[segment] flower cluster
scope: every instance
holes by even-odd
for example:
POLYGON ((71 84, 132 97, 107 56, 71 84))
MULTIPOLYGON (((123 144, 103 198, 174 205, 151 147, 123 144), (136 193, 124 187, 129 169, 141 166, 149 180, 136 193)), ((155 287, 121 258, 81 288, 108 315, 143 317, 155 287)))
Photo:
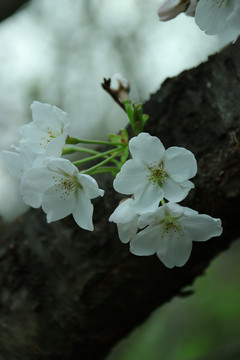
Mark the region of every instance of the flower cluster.
POLYGON ((19 146, 14 148, 15 151, 3 151, 2 155, 11 174, 20 180, 20 192, 25 203, 35 208, 42 207, 47 216, 47 221, 49 222, 61 219, 70 214, 72 214, 75 220, 80 227, 89 230, 93 230, 92 218, 93 208, 90 200, 99 196, 103 196, 104 191, 98 188, 97 183, 94 178, 86 174, 81 174, 76 166, 75 166, 67 159, 61 157, 64 145, 69 133, 70 121, 68 115, 57 107, 37 102, 33 102, 32 107, 33 122, 20 127, 21 138, 19 142, 19 146))
POLYGON ((13 151, 3 151, 2 155, 11 174, 20 180, 20 192, 25 203, 35 208, 41 207, 46 214, 48 222, 59 220, 71 214, 76 222, 81 228, 92 231, 93 227, 92 217, 93 213, 93 206, 91 200, 104 194, 104 190, 100 189, 92 175, 109 171, 114 177, 113 186, 118 193, 132 196, 122 200, 108 220, 116 223, 120 240, 124 243, 130 243, 130 250, 133 254, 146 256, 156 253, 160 260, 168 267, 183 266, 189 258, 192 247, 192 241, 205 241, 222 233, 221 220, 205 215, 199 214, 195 211, 177 204, 185 198, 194 185, 190 180, 197 174, 197 164, 194 155, 185 148, 174 146, 166 149, 158 138, 142 131, 149 115, 143 113, 142 105, 132 103, 128 95, 129 83, 118 74, 111 80, 105 80, 103 87, 125 111, 135 136, 129 141, 127 129, 121 129, 119 134, 109 134, 109 141, 85 140, 69 136, 70 122, 69 116, 57 107, 36 102, 31 105, 33 121, 21 127, 20 132, 21 136, 18 147, 13 147, 13 151), (84 147, 78 147, 80 143, 100 144, 110 146, 109 150, 102 152, 84 147), (64 156, 75 152, 82 153, 86 155, 79 160, 72 162, 64 156), (83 169, 87 162, 100 161, 96 164, 83 169), (129 160, 129 151, 132 156, 129 160))
POLYGON ((158 138, 143 132, 129 141, 129 148, 132 158, 125 163, 113 183, 114 189, 123 194, 132 195, 132 197, 121 202, 109 219, 117 224, 120 241, 124 243, 130 242, 130 251, 136 255, 151 255, 156 253, 160 260, 168 267, 183 266, 189 258, 192 247, 192 241, 204 241, 221 234, 222 230, 220 219, 215 219, 207 215, 202 215, 191 209, 175 204, 185 198, 194 185, 189 179, 196 175, 197 165, 194 155, 183 147, 171 147, 166 150, 158 138))
POLYGON ((240 4, 239 0, 164 0, 159 7, 158 14, 161 21, 166 21, 171 19, 183 12, 191 16, 195 16, 195 20, 200 29, 206 32, 206 34, 213 35, 217 34, 226 42, 235 41, 240 33, 240 4))

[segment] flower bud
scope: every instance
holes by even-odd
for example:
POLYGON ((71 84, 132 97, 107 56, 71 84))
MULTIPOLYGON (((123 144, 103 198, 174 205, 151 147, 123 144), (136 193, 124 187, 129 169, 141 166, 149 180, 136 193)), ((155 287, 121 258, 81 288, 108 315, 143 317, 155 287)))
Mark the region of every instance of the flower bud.
POLYGON ((117 73, 111 77, 110 86, 110 90, 117 95, 117 96, 121 102, 125 102, 124 101, 129 99, 129 97, 128 95, 130 91, 130 85, 129 81, 124 78, 121 74, 117 73))
POLYGON ((187 10, 190 3, 190 0, 167 0, 159 7, 158 12, 158 14, 161 22, 162 21, 166 21, 170 20, 174 18, 181 13, 186 11, 187 10))
POLYGON ((189 5, 186 11, 185 12, 186 15, 191 16, 195 16, 196 7, 198 2, 198 0, 191 0, 189 5))

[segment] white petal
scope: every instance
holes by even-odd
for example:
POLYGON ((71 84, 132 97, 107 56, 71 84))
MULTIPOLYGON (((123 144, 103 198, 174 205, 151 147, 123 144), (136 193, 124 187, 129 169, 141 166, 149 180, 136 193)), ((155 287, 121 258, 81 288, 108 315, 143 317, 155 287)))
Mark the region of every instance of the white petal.
POLYGON ((219 31, 219 35, 222 41, 226 44, 229 42, 235 42, 240 34, 240 21, 239 23, 240 15, 240 11, 239 0, 238 1, 238 7, 231 13, 227 19, 227 21, 224 29, 220 32, 219 31))
POLYGON ((93 210, 93 206, 91 202, 84 192, 82 191, 78 191, 78 196, 76 208, 74 209, 73 214, 74 219, 78 225, 82 228, 91 231, 95 230, 94 229, 92 220, 93 210))
POLYGON ((36 192, 29 189, 28 192, 24 193, 20 193, 25 204, 29 205, 34 208, 39 208, 42 204, 42 193, 36 193, 36 192))
POLYGON ((47 215, 47 221, 50 222, 59 220, 71 214, 76 206, 77 201, 76 194, 72 193, 67 196, 62 196, 62 191, 60 192, 56 191, 56 187, 52 185, 52 187, 45 191, 42 198, 42 206, 43 210, 47 215))
POLYGON ((92 177, 86 174, 78 174, 77 178, 78 178, 79 183, 83 186, 84 190, 84 191, 89 199, 93 199, 99 196, 103 196, 104 194, 104 190, 100 189, 99 188, 97 183, 96 180, 92 177))
POLYGON ((166 212, 165 213, 166 206, 159 206, 155 211, 143 213, 144 214, 140 214, 138 221, 138 227, 141 229, 152 223, 157 223, 164 219, 166 212))
POLYGON ((136 234, 138 229, 137 224, 138 215, 134 215, 136 216, 129 221, 124 223, 119 223, 117 224, 118 234, 121 241, 121 242, 126 243, 130 241, 136 234))
POLYGON ((190 208, 186 207, 182 207, 183 211, 183 213, 185 216, 189 216, 198 215, 198 212, 190 208))
POLYGON ((161 246, 161 234, 162 230, 161 226, 157 225, 159 226, 149 226, 143 230, 136 234, 136 236, 131 240, 130 245, 130 250, 133 254, 141 256, 147 256, 152 255, 158 251, 161 246))
POLYGON ((65 143, 65 139, 66 137, 62 134, 52 138, 44 130, 40 129, 32 122, 32 123, 20 127, 20 130, 22 137, 20 141, 20 145, 26 147, 34 153, 37 154, 45 153, 48 149, 47 156, 53 155, 51 156, 60 156, 62 152, 62 149, 65 143))
POLYGON ((185 217, 180 218, 179 221, 180 224, 185 227, 185 231, 189 234, 189 236, 192 240, 193 241, 205 241, 213 237, 221 235, 222 231, 221 220, 219 219, 213 218, 207 215, 203 214, 199 214, 197 215, 196 215, 185 217))
POLYGON ((164 192, 164 198, 172 202, 178 202, 184 199, 188 194, 191 189, 194 188, 194 184, 191 182, 187 180, 182 183, 178 183, 173 180, 169 178, 163 182, 162 188, 164 192))
POLYGON ((129 149, 134 160, 137 160, 144 161, 147 163, 152 163, 156 162, 158 166, 164 155, 165 149, 163 145, 160 140, 156 137, 144 132, 141 132, 137 137, 133 137, 129 142, 129 149))
POLYGON ((145 170, 143 165, 140 161, 132 160, 133 159, 129 160, 122 166, 121 170, 117 175, 113 183, 113 186, 116 191, 121 193, 124 194, 130 195, 134 193, 136 193, 136 191, 141 191, 141 189, 148 180, 147 176, 148 172, 149 171, 145 170))
POLYGON ((179 217, 183 215, 184 213, 184 209, 186 209, 178 204, 172 202, 168 202, 163 206, 165 213, 165 214, 169 214, 173 217, 179 217))
POLYGON ((21 179, 23 175, 24 171, 23 159, 20 154, 15 152, 9 151, 2 151, 2 153, 1 154, 5 164, 11 175, 19 179, 21 179))
POLYGON ((114 211, 109 218, 109 220, 110 222, 121 223, 123 224, 131 220, 136 217, 137 213, 136 214, 136 209, 132 208, 132 202, 135 201, 131 198, 121 202, 114 211))
POLYGON ((162 235, 161 249, 157 253, 157 255, 162 262, 163 262, 166 267, 171 268, 175 266, 182 266, 186 263, 190 256, 192 248, 192 241, 182 233, 172 228, 171 227, 168 231, 164 231, 162 235))
POLYGON ((60 157, 62 153, 62 150, 65 144, 65 137, 64 135, 60 135, 55 138, 51 139, 51 141, 49 142, 45 151, 45 156, 51 156, 60 157))
POLYGON ((200 0, 198 3, 196 8, 195 19, 197 25, 208 34, 212 35, 217 34, 222 31, 225 25, 228 16, 233 10, 234 6, 233 1, 223 0, 218 1, 216 0, 200 0))
POLYGON ((22 137, 20 141, 20 145, 23 145, 29 148, 33 153, 38 154, 44 153, 48 148, 48 155, 60 156, 67 136, 70 123, 68 115, 59 109, 55 107, 48 104, 42 104, 38 102, 34 102, 32 105, 33 118, 32 122, 23 126, 18 129, 22 137))
POLYGON ((144 184, 144 185, 141 189, 141 191, 135 191, 134 194, 134 202, 132 205, 136 210, 138 213, 145 212, 154 211, 158 206, 164 195, 163 190, 158 184, 157 184, 147 183, 149 184, 144 184))
POLYGON ((23 197, 24 202, 29 205, 35 208, 39 207, 42 202, 42 196, 43 192, 53 185, 53 176, 58 176, 45 168, 31 168, 26 170, 23 176, 22 181, 20 187, 20 192, 23 197))
POLYGON ((196 175, 197 169, 197 163, 193 153, 184 148, 178 147, 171 147, 166 150, 164 158, 164 169, 167 173, 174 181, 178 182, 182 182, 196 175))
POLYGON ((48 157, 44 162, 44 163, 47 167, 55 172, 62 174, 67 174, 70 176, 77 176, 79 173, 78 168, 71 163, 72 162, 67 159, 54 157, 48 157))
POLYGON ((62 128, 70 125, 70 122, 68 114, 56 107, 49 104, 37 102, 38 101, 34 101, 31 106, 32 112, 33 121, 37 126, 45 131, 46 131, 48 127, 58 132, 58 136, 62 132, 62 128))

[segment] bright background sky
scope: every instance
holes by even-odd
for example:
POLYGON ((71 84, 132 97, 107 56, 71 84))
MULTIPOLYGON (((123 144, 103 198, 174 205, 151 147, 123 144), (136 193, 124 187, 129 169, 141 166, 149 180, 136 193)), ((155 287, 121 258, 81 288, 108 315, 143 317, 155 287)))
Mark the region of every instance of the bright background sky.
MULTIPOLYGON (((159 0, 100 0, 84 0, 80 1, 68 0, 35 0, 16 14, 0 24, 0 74, 1 78, 0 89, 0 150, 9 149, 11 144, 18 144, 18 126, 31 120, 30 104, 35 100, 56 105, 69 113, 72 120, 72 133, 81 138, 105 138, 109 132, 117 131, 126 124, 126 118, 123 113, 103 90, 100 85, 104 77, 109 77, 118 71, 131 81, 131 96, 136 101, 146 101, 151 93, 156 91, 167 77, 175 76, 185 69, 191 68, 206 60, 208 55, 217 51, 221 45, 218 38, 207 36, 199 30, 192 18, 181 15, 176 19, 166 23, 160 23, 157 14, 159 0)), ((0 161, 0 213, 6 221, 13 219, 22 211, 22 204, 19 200, 17 182, 9 176, 5 166, 0 161)))

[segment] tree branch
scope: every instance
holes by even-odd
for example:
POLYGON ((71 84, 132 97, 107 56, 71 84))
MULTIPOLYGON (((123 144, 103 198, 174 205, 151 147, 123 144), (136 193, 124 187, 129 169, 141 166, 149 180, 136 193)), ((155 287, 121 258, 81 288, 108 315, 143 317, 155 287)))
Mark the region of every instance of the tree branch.
POLYGON ((0 21, 2 21, 14 14, 18 9, 30 1, 28 0, 0 0, 0 21))
POLYGON ((144 321, 155 308, 167 302, 175 295, 189 295, 183 288, 191 285, 196 277, 203 274, 210 262, 215 256, 229 247, 231 242, 239 236, 240 170, 240 110, 239 106, 240 90, 240 43, 237 42, 197 68, 184 72, 176 78, 166 80, 161 89, 144 105, 144 112, 150 115, 146 131, 159 137, 167 148, 173 145, 186 147, 194 153, 198 161, 198 174, 194 181, 196 189, 192 191, 183 204, 203 213, 222 218, 224 231, 221 237, 212 239, 204 243, 194 243, 192 255, 187 264, 182 268, 166 269, 156 257, 137 257, 129 253, 128 246, 121 244, 117 237, 115 224, 108 223, 108 217, 117 205, 120 198, 112 189, 112 181, 106 176, 100 185, 107 190, 104 199, 96 199, 94 217, 95 231, 91 233, 78 228, 71 218, 46 225, 45 215, 40 211, 30 211, 17 222, 4 228, 1 235, 0 262, 1 269, 0 276, 1 295, 0 324, 2 328, 0 342, 0 353, 5 360, 20 359, 40 359, 32 349, 37 349, 42 358, 50 360, 99 360, 104 358, 113 345, 126 335, 136 326, 144 321))

